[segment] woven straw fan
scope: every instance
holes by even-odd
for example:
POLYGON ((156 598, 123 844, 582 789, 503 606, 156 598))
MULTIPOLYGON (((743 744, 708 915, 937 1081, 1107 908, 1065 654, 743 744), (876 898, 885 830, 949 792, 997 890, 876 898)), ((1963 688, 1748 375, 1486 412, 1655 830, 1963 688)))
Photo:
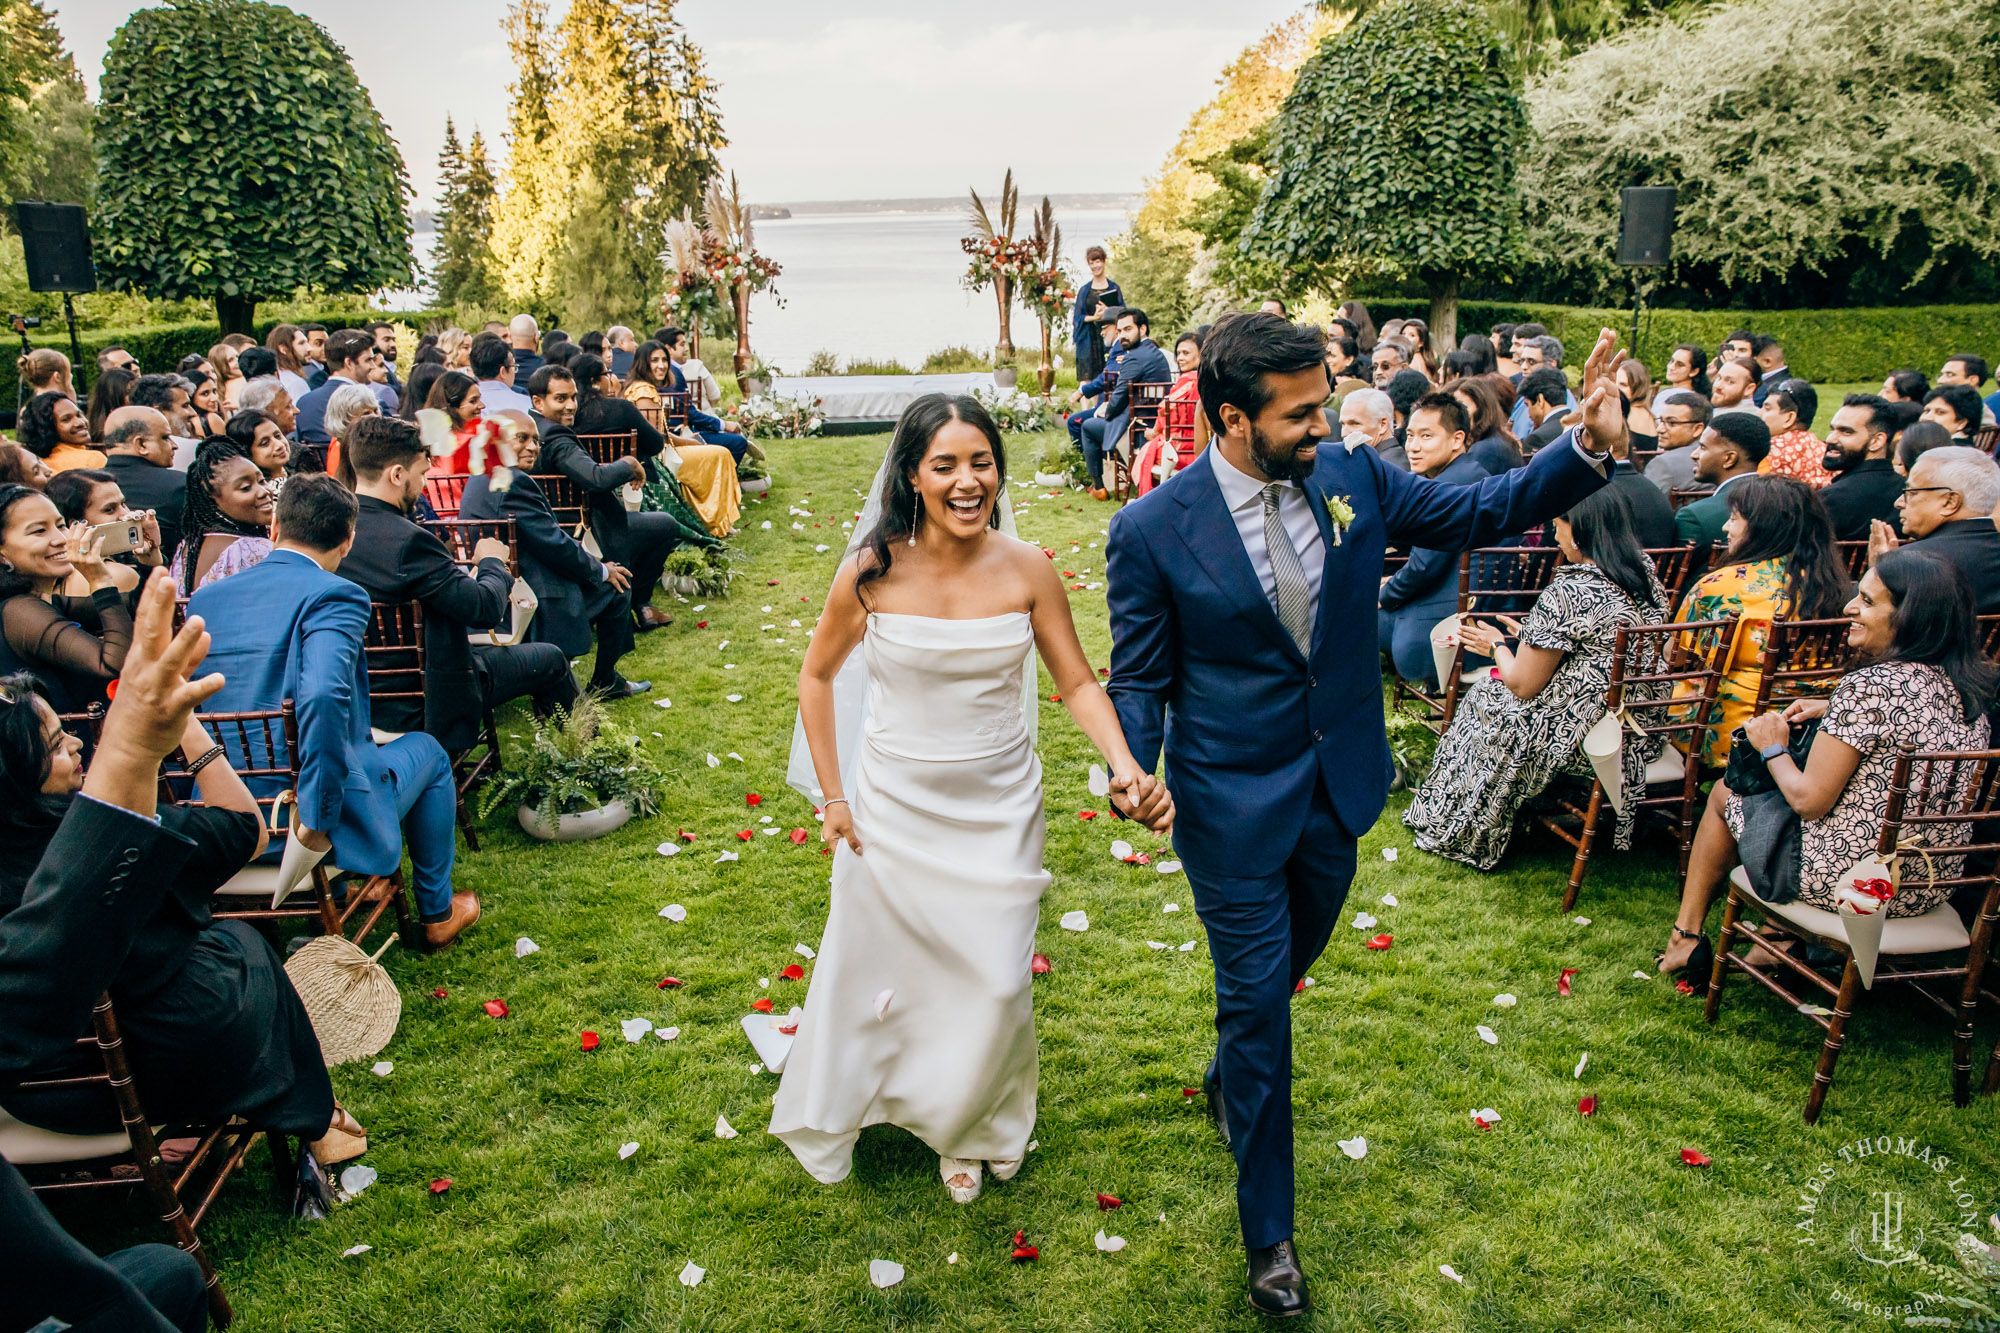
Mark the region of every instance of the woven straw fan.
POLYGON ((286 971, 306 1009, 328 1067, 374 1056, 388 1044, 399 1024, 401 1009, 400 992, 378 960, 398 938, 393 932, 372 957, 342 935, 318 936, 300 948, 286 964, 286 971))

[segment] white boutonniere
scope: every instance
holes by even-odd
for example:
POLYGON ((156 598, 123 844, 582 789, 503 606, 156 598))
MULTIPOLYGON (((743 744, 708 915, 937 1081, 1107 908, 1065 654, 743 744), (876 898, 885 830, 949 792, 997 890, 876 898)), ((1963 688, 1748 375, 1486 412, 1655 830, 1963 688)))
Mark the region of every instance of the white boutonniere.
POLYGON ((1334 545, 1341 545, 1344 531, 1355 522, 1355 513, 1345 496, 1326 495, 1324 499, 1326 510, 1334 530, 1334 545))

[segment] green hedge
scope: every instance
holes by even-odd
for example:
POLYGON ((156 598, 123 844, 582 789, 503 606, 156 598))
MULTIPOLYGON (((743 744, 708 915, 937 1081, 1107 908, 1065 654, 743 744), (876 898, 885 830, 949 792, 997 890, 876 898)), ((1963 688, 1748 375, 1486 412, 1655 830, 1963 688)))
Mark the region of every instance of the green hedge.
MULTIPOLYGON (((1894 369, 1911 367, 1933 376, 1947 357, 1959 352, 1974 352, 2000 364, 2000 305, 1965 305, 1742 312, 1646 308, 1641 317, 1639 357, 1658 377, 1676 344, 1693 342, 1711 354, 1729 333, 1741 327, 1776 337, 1786 348, 1788 364, 1807 379, 1827 384, 1876 381, 1894 369)), ((1541 322, 1564 344, 1567 364, 1579 365, 1602 327, 1612 327, 1625 340, 1631 339, 1632 309, 1581 308, 1539 304, 1468 301, 1459 306, 1459 333, 1485 332, 1497 323, 1541 322)), ((1427 301, 1395 298, 1363 298, 1377 324, 1396 317, 1429 318, 1427 301)))
MULTIPOLYGON (((131 352, 146 373, 172 372, 187 354, 205 354, 223 337, 217 323, 191 322, 123 329, 111 328, 78 331, 84 363, 79 367, 79 392, 86 392, 96 379, 96 355, 101 351, 117 344, 131 352)), ((328 313, 297 316, 284 320, 258 320, 253 331, 260 343, 278 323, 323 323, 330 329, 349 327, 361 321, 379 319, 409 324, 420 329, 435 320, 450 318, 452 310, 364 312, 349 308, 328 313)), ((40 328, 29 330, 30 346, 49 347, 70 354, 68 331, 59 318, 46 320, 40 328)))

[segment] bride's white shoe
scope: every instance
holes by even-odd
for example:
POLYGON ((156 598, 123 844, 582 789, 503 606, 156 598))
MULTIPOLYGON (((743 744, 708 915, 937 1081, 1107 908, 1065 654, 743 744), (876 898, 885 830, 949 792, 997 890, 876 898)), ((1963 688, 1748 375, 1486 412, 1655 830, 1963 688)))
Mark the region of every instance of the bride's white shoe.
POLYGON ((1008 1161, 990 1161, 985 1164, 995 1180, 1002 1182, 1010 1181, 1020 1170, 1024 1159, 1015 1159, 1008 1161))
POLYGON ((981 1163, 976 1160, 963 1160, 940 1156, 940 1176, 954 1202, 962 1204, 970 1203, 979 1197, 981 1190, 981 1163), (955 1178, 970 1178, 970 1186, 960 1186, 952 1183, 955 1178))

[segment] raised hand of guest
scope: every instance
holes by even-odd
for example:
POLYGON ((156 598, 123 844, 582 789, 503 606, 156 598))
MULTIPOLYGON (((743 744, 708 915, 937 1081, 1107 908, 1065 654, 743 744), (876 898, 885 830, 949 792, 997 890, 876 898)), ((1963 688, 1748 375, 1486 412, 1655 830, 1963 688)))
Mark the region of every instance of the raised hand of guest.
POLYGON ((1879 518, 1871 521, 1868 543, 1868 562, 1871 567, 1884 555, 1897 549, 1900 543, 1893 529, 1887 522, 1879 518))
POLYGON ((131 643, 104 724, 103 734, 81 790, 94 798, 151 818, 156 809, 159 764, 187 737, 189 720, 197 706, 223 688, 222 675, 193 676, 209 650, 210 640, 200 616, 191 616, 177 634, 172 627, 176 586, 167 571, 156 569, 150 574, 140 596, 131 643))
POLYGON ((1572 418, 1580 422, 1594 452, 1607 453, 1630 439, 1625 410, 1613 373, 1620 356, 1617 345, 1618 339, 1615 330, 1603 328, 1583 367, 1583 382, 1578 411, 1563 419, 1565 424, 1573 424, 1572 418))

